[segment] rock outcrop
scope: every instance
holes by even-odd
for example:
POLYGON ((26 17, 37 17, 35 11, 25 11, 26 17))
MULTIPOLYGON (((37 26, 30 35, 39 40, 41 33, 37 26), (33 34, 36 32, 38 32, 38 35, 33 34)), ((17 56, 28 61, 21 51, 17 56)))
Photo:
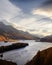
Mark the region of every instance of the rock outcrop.
POLYGON ((0 53, 12 50, 16 49, 23 48, 29 45, 27 44, 29 43, 14 43, 14 44, 6 46, 1 46, 0 49, 0 53))
POLYGON ((15 63, 10 61, 2 60, 0 58, 0 65, 18 65, 15 63))
POLYGON ((41 51, 38 51, 37 55, 29 62, 25 65, 52 65, 52 47, 45 50, 41 51))

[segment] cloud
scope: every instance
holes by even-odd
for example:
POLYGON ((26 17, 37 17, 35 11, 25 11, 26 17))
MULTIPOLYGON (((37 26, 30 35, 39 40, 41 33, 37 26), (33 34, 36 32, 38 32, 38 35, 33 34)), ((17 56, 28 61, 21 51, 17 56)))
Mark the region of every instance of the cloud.
POLYGON ((50 17, 52 18, 52 0, 44 0, 44 2, 42 2, 40 6, 38 7, 40 8, 35 9, 35 7, 32 11, 32 13, 33 15, 38 14, 43 16, 50 17))
POLYGON ((20 12, 21 11, 20 8, 16 7, 7 0, 0 0, 0 17, 7 20, 14 16, 18 15, 20 12))
POLYGON ((17 0, 13 1, 15 0, 10 0, 11 3, 15 5, 15 6, 20 8, 22 10, 26 17, 19 20, 19 25, 26 27, 23 29, 25 29, 30 32, 34 34, 38 33, 37 34, 47 35, 52 34, 52 30, 51 32, 52 28, 52 1, 50 0, 17 0), (30 16, 29 17, 29 15, 30 15, 30 16), (27 16, 28 16, 28 17, 27 18, 27 16))
POLYGON ((42 12, 40 14, 47 16, 52 18, 52 0, 45 0, 45 3, 44 1, 42 5, 38 10, 37 8, 37 12, 42 12))
MULTIPOLYGON (((16 2, 26 2, 35 1, 37 0, 16 0, 14 1, 16 2)), ((12 0, 9 1, 13 1, 15 0, 12 0)))
POLYGON ((52 0, 45 0, 47 1, 43 4, 47 6, 48 6, 52 5, 52 0))
POLYGON ((11 25, 18 29, 25 31, 27 31, 31 33, 36 34, 36 33, 39 34, 45 35, 52 34, 51 31, 52 33, 51 29, 52 31, 52 1, 50 0, 1 0, 0 3, 0 18, 6 19, 7 21, 11 22, 11 25))
POLYGON ((20 7, 18 8, 22 9, 22 11, 26 14, 31 14, 29 13, 33 10, 32 9, 36 8, 35 9, 39 8, 40 5, 42 5, 40 4, 46 0, 8 0, 17 7, 20 7))
POLYGON ((32 9, 32 14, 35 15, 36 14, 48 17, 51 17, 52 19, 52 11, 47 11, 43 9, 39 8, 41 9, 33 10, 32 9))

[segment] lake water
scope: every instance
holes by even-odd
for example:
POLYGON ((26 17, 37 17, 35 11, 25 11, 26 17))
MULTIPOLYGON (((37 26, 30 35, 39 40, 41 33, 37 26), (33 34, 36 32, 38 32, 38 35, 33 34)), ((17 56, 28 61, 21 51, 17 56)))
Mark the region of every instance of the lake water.
MULTIPOLYGON (((35 42, 35 40, 20 40, 16 42, 25 42, 29 44, 30 45, 24 48, 20 49, 18 49, 14 50, 3 53, 3 59, 10 61, 16 62, 18 65, 24 65, 34 57, 38 51, 39 49, 40 51, 46 49, 50 47, 52 47, 52 43, 40 42, 35 42)), ((4 46, 2 45, 6 46, 12 44, 14 42, 3 43, 5 42, 0 42, 0 46, 4 46)))

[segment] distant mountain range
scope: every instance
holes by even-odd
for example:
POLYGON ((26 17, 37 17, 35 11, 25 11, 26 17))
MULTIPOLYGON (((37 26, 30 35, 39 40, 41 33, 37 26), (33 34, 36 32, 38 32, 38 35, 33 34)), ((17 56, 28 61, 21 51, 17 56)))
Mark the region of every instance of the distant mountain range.
POLYGON ((38 39, 40 38, 33 35, 30 34, 30 33, 19 30, 15 29, 13 26, 4 24, 1 20, 0 25, 0 40, 6 40, 13 39, 14 40, 21 39, 25 40, 23 39, 29 40, 33 40, 38 39))
POLYGON ((41 42, 52 42, 52 35, 48 35, 50 36, 46 36, 40 39, 41 42))

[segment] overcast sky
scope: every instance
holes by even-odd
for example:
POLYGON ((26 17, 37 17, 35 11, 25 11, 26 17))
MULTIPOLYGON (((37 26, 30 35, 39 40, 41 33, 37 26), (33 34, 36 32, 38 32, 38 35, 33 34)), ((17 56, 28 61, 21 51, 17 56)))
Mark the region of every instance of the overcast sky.
POLYGON ((0 0, 0 20, 3 19, 12 24, 15 28, 25 31, 27 31, 33 34, 47 35, 48 35, 52 34, 52 0, 0 0))

